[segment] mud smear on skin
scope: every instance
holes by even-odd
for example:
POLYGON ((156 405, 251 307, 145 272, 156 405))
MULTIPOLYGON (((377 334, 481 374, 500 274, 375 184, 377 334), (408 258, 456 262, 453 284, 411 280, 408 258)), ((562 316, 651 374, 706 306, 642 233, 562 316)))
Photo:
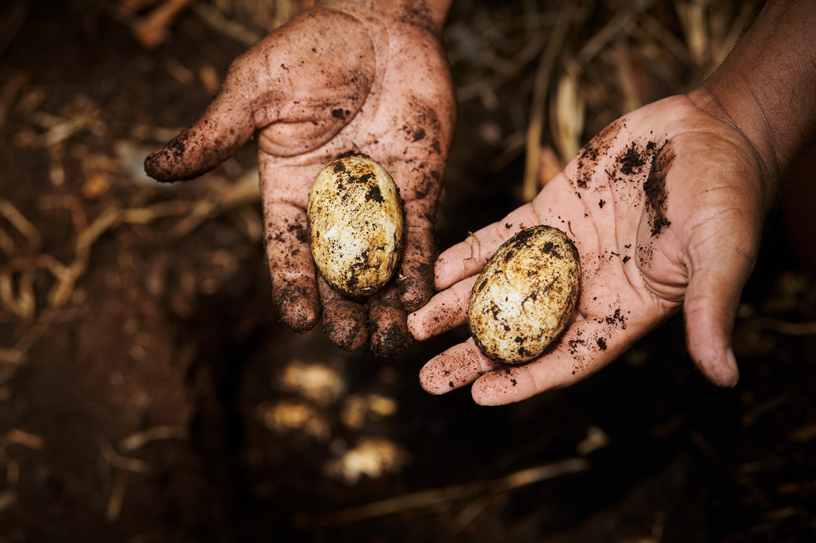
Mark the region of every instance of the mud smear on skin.
POLYGON ((319 318, 321 311, 321 305, 313 303, 314 291, 298 281, 284 280, 278 285, 274 285, 278 288, 273 300, 282 321, 293 331, 302 334, 312 329, 319 318))
MULTIPOLYGON (((617 162, 620 166, 620 173, 629 176, 635 175, 640 173, 641 169, 646 163, 648 157, 641 154, 635 142, 633 141, 630 146, 623 151, 617 158, 617 162)), ((654 144, 650 142, 647 146, 647 152, 653 150, 654 144)))
POLYGON ((672 224, 666 217, 668 193, 666 189, 666 179, 676 156, 672 141, 667 141, 657 152, 647 179, 643 186, 648 215, 649 224, 651 228, 651 237, 657 236, 672 224))
POLYGON ((617 120, 609 125, 600 133, 591 140, 582 150, 579 156, 577 177, 574 181, 578 188, 583 189, 587 189, 591 181, 593 172, 595 171, 602 157, 611 147, 623 126, 622 120, 617 120))
POLYGON ((425 305, 433 292, 433 271, 430 264, 423 262, 409 268, 407 275, 398 275, 395 281, 398 291, 403 298, 409 293, 414 293, 418 292, 427 293, 426 299, 408 300, 404 300, 404 307, 407 312, 413 312, 425 305))
POLYGON ((345 351, 352 352, 363 346, 368 338, 368 329, 363 323, 365 318, 363 309, 359 307, 324 308, 323 325, 323 332, 336 346, 345 351))
POLYGON ((369 305, 369 318, 368 327, 370 334, 370 343, 372 352, 378 357, 389 357, 400 353, 413 343, 413 338, 407 328, 407 315, 400 302, 393 294, 389 293, 386 297, 369 305))

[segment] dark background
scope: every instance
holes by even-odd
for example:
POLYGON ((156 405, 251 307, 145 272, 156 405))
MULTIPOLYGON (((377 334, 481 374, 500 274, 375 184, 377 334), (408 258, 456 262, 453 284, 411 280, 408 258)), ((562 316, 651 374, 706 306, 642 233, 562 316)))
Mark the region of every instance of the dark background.
MULTIPOLYGON (((306 2, 200 0, 179 14, 155 47, 133 32, 156 15, 154 6, 128 14, 128 3, 76 0, 68 2, 16 2, 0 11, 0 445, 0 541, 263 541, 772 542, 816 541, 816 341, 816 284, 808 266, 809 210, 796 215, 794 191, 813 176, 792 175, 767 221, 761 255, 744 293, 734 336, 742 378, 735 389, 716 389, 694 368, 685 351, 682 319, 676 316, 605 370, 578 385, 498 409, 475 406, 466 389, 436 398, 421 391, 416 375, 427 359, 467 337, 465 329, 453 331, 387 359, 375 359, 367 347, 349 355, 329 345, 318 329, 300 337, 284 329, 275 313, 260 241, 261 221, 252 144, 202 180, 160 187, 141 174, 141 160, 204 110, 230 63, 252 40, 285 20, 306 2), (494 482, 519 471, 583 457, 583 470, 528 484, 494 482), (352 458, 365 459, 372 475, 344 479, 337 467, 352 458)), ((543 139, 551 166, 570 144, 552 135, 567 124, 580 145, 628 109, 695 87, 716 66, 759 5, 745 2, 646 2, 640 12, 617 0, 582 1, 549 80, 543 139), (585 59, 575 79, 584 115, 555 114, 555 97, 575 58, 585 59), (599 42, 612 20, 620 28, 599 42)), ((456 0, 444 37, 460 96, 460 121, 439 210, 439 245, 448 247, 521 204, 525 136, 538 61, 558 10, 559 2, 456 0)))

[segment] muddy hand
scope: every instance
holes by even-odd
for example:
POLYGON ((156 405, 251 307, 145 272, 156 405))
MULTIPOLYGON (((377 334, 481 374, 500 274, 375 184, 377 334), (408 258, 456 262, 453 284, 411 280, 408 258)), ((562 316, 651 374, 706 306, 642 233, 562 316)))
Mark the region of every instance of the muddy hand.
POLYGON ((580 253, 582 272, 581 292, 573 321, 551 351, 526 365, 500 368, 480 353, 471 340, 454 347, 430 361, 420 373, 421 384, 431 393, 442 393, 474 381, 472 395, 479 404, 501 404, 518 401, 545 390, 569 385, 599 370, 675 312, 684 310, 689 353, 703 373, 716 384, 733 387, 739 375, 730 340, 740 292, 756 260, 762 222, 782 177, 799 154, 816 139, 816 42, 812 36, 816 18, 816 3, 787 0, 769 0, 723 64, 699 88, 684 96, 672 97, 638 109, 615 122, 598 134, 532 202, 442 254, 437 262, 436 286, 444 290, 422 309, 409 316, 409 330, 421 340, 463 323, 474 276, 500 244, 521 228, 541 223, 561 228, 573 238, 580 253))
POLYGON ((359 348, 369 339, 369 330, 389 330, 390 342, 385 346, 382 333, 371 334, 372 348, 379 354, 390 354, 410 340, 405 324, 406 309, 413 312, 429 300, 433 290, 434 224, 436 205, 455 122, 455 100, 449 72, 439 40, 447 3, 438 9, 413 10, 410 2, 373 2, 373 8, 350 2, 322 2, 267 37, 234 62, 219 93, 202 118, 145 161, 146 172, 160 182, 193 178, 219 165, 255 134, 257 142, 267 250, 273 285, 273 297, 286 324, 298 333, 311 329, 323 313, 324 330, 333 342, 347 350, 359 348), (406 225, 406 247, 395 288, 363 305, 343 298, 318 279, 310 252, 305 209, 312 182, 321 168, 338 154, 351 150, 367 154, 382 164, 393 176, 404 202, 406 225), (401 329, 404 342, 391 337, 401 329))
POLYGON ((409 316, 409 328, 416 337, 424 339, 465 322, 470 290, 477 274, 499 245, 521 229, 539 224, 555 225, 573 239, 581 255, 582 279, 579 300, 570 325, 550 352, 524 366, 501 366, 480 353, 471 339, 430 360, 420 373, 422 387, 437 395, 473 382, 472 395, 479 404, 502 404, 518 401, 548 389, 566 386, 581 380, 611 362, 638 340, 684 306, 690 354, 707 377, 721 386, 734 386, 739 375, 729 341, 740 293, 756 259, 762 219, 771 199, 764 187, 758 158, 741 134, 700 110, 684 95, 647 105, 613 123, 594 139, 542 191, 535 200, 441 254, 436 265, 436 286, 442 290, 428 305, 409 316))

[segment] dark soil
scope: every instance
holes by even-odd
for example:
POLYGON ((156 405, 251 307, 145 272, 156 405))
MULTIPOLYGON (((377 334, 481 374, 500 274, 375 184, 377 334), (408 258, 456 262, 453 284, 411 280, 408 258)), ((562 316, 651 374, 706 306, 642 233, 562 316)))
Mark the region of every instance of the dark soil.
MULTIPOLYGON (((734 336, 742 378, 734 389, 715 388, 694 368, 685 351, 682 319, 670 320, 606 369, 581 384, 502 408, 476 407, 465 388, 437 398, 422 392, 416 376, 427 359, 466 338, 464 328, 407 348, 395 357, 377 358, 367 347, 348 354, 331 345, 318 328, 301 336, 285 329, 273 305, 260 235, 252 230, 261 208, 257 203, 217 213, 177 236, 178 215, 111 227, 93 244, 86 269, 61 309, 50 310, 47 296, 57 279, 43 267, 30 276, 38 310, 25 319, 5 307, 0 314, 0 348, 12 348, 45 314, 50 320, 21 364, 0 364, 0 542, 318 541, 619 542, 783 542, 816 541, 816 336, 781 334, 777 321, 808 322, 816 319, 816 279, 795 256, 778 210, 769 216, 759 262, 746 288, 734 336), (340 525, 337 511, 415 492, 498 479, 524 469, 577 457, 587 459, 587 470, 506 491, 477 491, 340 525), (337 478, 328 467, 345 451, 374 438, 398 445, 403 461, 378 477, 363 476, 354 484, 337 478), (343 386, 330 397, 307 397, 286 382, 285 369, 318 363, 340 377, 343 386), (285 431, 272 410, 287 403, 311 410, 313 425, 285 431), (177 429, 175 436, 128 449, 121 440, 161 426, 177 429), (356 423, 351 415, 352 399, 372 403, 377 399, 392 399, 398 410, 370 410, 356 423)), ((218 180, 198 180, 169 187, 138 178, 121 143, 136 144, 142 158, 169 137, 137 135, 143 126, 180 128, 193 122, 212 97, 197 75, 210 66, 221 76, 243 47, 209 28, 192 11, 182 15, 165 44, 152 52, 141 49, 108 2, 31 2, 23 25, 0 57, 0 90, 18 75, 26 79, 10 103, 0 103, 0 194, 37 228, 41 242, 17 231, 4 214, 0 224, 19 250, 14 258, 48 254, 66 266, 74 261, 76 229, 99 218, 113 205, 140 210, 161 203, 201 201, 218 180), (37 144, 51 119, 79 119, 92 103, 95 118, 52 147, 37 144)), ((518 207, 523 155, 495 166, 502 149, 478 135, 485 124, 513 133, 511 105, 535 72, 534 62, 500 91, 499 107, 491 110, 479 100, 464 101, 439 210, 439 243, 444 248, 518 207)), ((505 11, 465 0, 456 6, 450 24, 468 25, 484 14, 498 20, 505 11)), ((251 144, 215 173, 231 185, 255 165, 251 144)), ((681 90, 694 75, 671 64, 672 74, 643 98, 651 100, 681 90)), ((612 16, 612 2, 599 2, 585 26, 588 39, 612 16)), ((586 135, 590 137, 618 115, 588 105, 586 135)), ((658 2, 651 13, 681 40, 671 4, 658 2)), ((460 63, 453 71, 458 85, 473 77, 460 63)), ((14 259, 0 251, 0 272, 14 259)), ((11 274, 19 290, 23 272, 11 274)))

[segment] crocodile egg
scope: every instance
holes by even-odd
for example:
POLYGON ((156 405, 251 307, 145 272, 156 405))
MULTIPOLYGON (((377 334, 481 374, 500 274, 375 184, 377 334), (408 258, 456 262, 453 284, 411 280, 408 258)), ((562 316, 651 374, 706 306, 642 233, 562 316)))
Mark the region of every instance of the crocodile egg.
POLYGON ((578 298, 581 271, 578 252, 572 241, 559 229, 543 225, 523 230, 504 243, 485 265, 471 292, 468 315, 471 333, 479 349, 491 359, 510 364, 522 363, 536 358, 558 337, 567 325, 578 298))
POLYGON ((328 284, 344 295, 354 299, 374 294, 390 280, 400 260, 404 236, 404 225, 402 203, 396 185, 387 171, 374 160, 362 154, 344 154, 326 165, 314 180, 307 207, 310 230, 310 247, 317 268, 328 284))

